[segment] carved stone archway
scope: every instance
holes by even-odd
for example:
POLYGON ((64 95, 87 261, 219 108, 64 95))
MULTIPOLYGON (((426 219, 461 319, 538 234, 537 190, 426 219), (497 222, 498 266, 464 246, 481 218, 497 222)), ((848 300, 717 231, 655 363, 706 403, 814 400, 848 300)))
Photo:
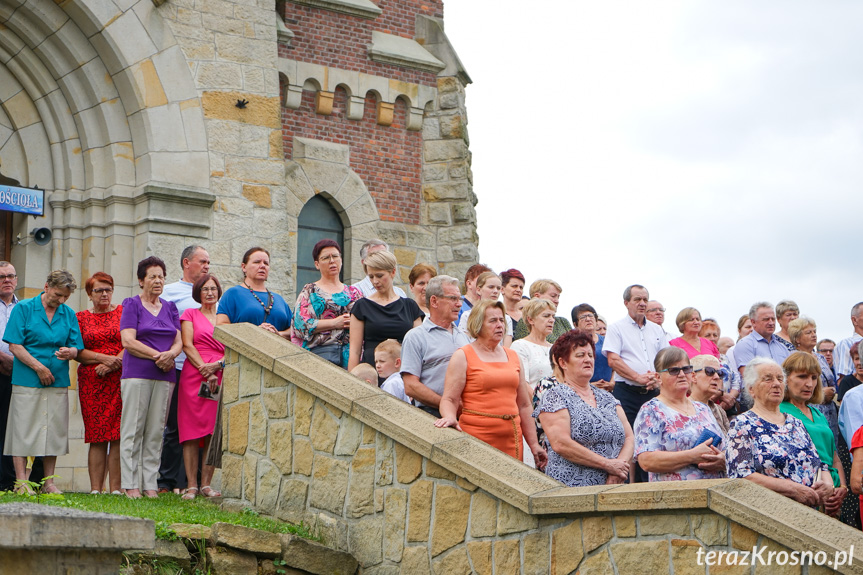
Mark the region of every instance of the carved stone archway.
MULTIPOLYGON (((312 139, 295 137, 293 144, 293 160, 286 164, 286 187, 289 195, 302 206, 314 195, 325 196, 341 218, 344 229, 344 278, 346 283, 353 283, 361 279, 363 273, 358 252, 364 242, 377 236, 379 216, 375 203, 362 179, 350 167, 350 146, 312 139)), ((299 215, 298 209, 292 217, 299 215)))

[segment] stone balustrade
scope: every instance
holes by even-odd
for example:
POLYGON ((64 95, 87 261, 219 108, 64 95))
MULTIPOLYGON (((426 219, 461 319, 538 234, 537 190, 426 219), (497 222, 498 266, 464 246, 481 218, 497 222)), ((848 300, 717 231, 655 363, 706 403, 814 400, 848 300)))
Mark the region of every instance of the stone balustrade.
POLYGON ((363 574, 554 573, 641 574, 645 573, 708 574, 708 552, 724 552, 724 565, 710 567, 709 573, 810 574, 832 572, 826 561, 840 573, 863 573, 863 537, 861 533, 789 499, 744 480, 711 480, 578 488, 569 488, 478 440, 456 430, 434 428, 431 417, 288 342, 248 324, 217 327, 216 335, 228 348, 224 385, 222 490, 226 497, 239 499, 261 511, 294 522, 302 521, 322 535, 329 546, 351 553, 360 563, 363 574), (726 565, 733 551, 750 551, 762 548, 765 563, 773 552, 771 565, 726 565), (793 565, 794 552, 824 553, 825 567, 793 565))

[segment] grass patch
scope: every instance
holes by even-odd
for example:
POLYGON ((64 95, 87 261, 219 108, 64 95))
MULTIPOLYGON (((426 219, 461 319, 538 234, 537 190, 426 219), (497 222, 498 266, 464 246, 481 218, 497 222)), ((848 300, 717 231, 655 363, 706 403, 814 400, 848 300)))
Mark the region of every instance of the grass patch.
POLYGON ((297 525, 259 516, 254 510, 247 509, 240 513, 222 510, 219 506, 202 497, 189 501, 181 500, 180 496, 175 494, 162 494, 156 499, 143 498, 134 500, 118 495, 94 495, 79 493, 66 493, 62 495, 46 495, 34 496, 18 495, 11 492, 0 492, 0 503, 27 502, 98 512, 142 518, 151 519, 156 523, 156 537, 165 540, 175 540, 178 536, 168 527, 175 523, 198 524, 210 526, 218 521, 276 533, 287 533, 314 540, 320 541, 320 537, 313 535, 305 524, 297 525))

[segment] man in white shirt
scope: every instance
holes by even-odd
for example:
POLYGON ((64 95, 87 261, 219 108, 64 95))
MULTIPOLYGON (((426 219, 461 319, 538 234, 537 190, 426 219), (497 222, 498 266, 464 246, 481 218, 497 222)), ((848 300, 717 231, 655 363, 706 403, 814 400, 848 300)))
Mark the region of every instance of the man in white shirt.
POLYGON ((850 349, 853 344, 863 339, 863 302, 859 302, 852 307, 851 312, 851 320, 854 330, 851 336, 842 340, 836 345, 834 355, 834 368, 836 375, 837 382, 841 380, 844 376, 854 374, 855 370, 853 362, 850 355, 850 349))
MULTIPOLYGON (((390 251, 387 243, 380 239, 371 239, 364 243, 360 250, 361 263, 363 264, 363 269, 365 274, 365 259, 370 254, 379 251, 390 251)), ((369 277, 366 274, 363 279, 352 285, 361 291, 365 297, 369 297, 376 291, 369 277)), ((406 297, 404 290, 396 286, 392 286, 395 292, 400 297, 406 297)))
MULTIPOLYGON (((184 489, 186 485, 186 476, 178 430, 177 417, 177 409, 179 385, 175 385, 171 401, 164 435, 158 483, 161 492, 184 489)), ((202 306, 191 297, 194 283, 209 271, 210 260, 208 252, 202 247, 197 245, 190 245, 184 249, 181 256, 182 277, 179 281, 165 285, 161 298, 175 303, 180 315, 187 309, 196 309, 202 306)), ((175 360, 178 383, 182 368, 187 356, 182 352, 175 360)))
POLYGON ((659 379, 655 372, 653 363, 657 353, 668 345, 665 334, 660 325, 648 321, 645 314, 649 297, 647 289, 640 285, 632 285, 624 290, 624 304, 629 314, 623 319, 609 325, 602 352, 607 357, 609 365, 615 373, 615 385, 613 393, 620 402, 632 426, 641 406, 658 393, 659 379))
MULTIPOLYGON (((629 422, 632 427, 642 405, 658 395, 659 379, 655 371, 654 360, 658 352, 669 345, 665 332, 659 325, 647 320, 646 311, 649 298, 648 290, 643 286, 636 284, 626 288, 623 297, 628 314, 625 318, 609 325, 602 351, 615 375, 615 384, 612 394, 619 400, 629 422)), ((647 482, 647 475, 636 464, 635 471, 632 476, 635 481, 647 482)))
MULTIPOLYGON (((17 286, 17 273, 11 263, 4 261, 0 261, 0 454, 2 452, 5 436, 12 389, 11 378, 13 359, 8 344, 2 341, 6 326, 12 310, 19 300, 14 293, 17 286)), ((4 455, 0 459, 0 491, 12 489, 16 478, 12 457, 4 455)))

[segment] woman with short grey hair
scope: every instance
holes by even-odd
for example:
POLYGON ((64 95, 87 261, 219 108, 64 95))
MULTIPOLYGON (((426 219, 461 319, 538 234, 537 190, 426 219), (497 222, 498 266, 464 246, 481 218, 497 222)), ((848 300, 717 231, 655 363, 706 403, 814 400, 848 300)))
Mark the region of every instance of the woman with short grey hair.
POLYGON ((789 331, 789 327, 790 323, 798 318, 800 313, 798 305, 793 300, 782 300, 775 307, 776 322, 780 328, 773 336, 776 338, 792 352, 796 351, 793 344, 789 331))
POLYGON ((13 308, 3 338, 8 344, 13 357, 12 395, 7 425, 4 453, 12 456, 19 491, 32 494, 32 490, 24 481, 29 480, 25 458, 32 456, 43 456, 43 464, 46 477, 42 489, 46 493, 60 493, 52 478, 58 456, 68 454, 68 414, 69 360, 77 358, 79 352, 84 346, 75 312, 64 303, 77 287, 74 277, 67 270, 55 270, 48 275, 43 292, 34 298, 22 301, 13 308))
POLYGON ((771 359, 757 356, 747 364, 743 373, 744 384, 754 400, 753 408, 731 420, 726 451, 729 478, 744 478, 811 507, 824 504, 833 494, 833 481, 826 464, 822 463, 816 448, 803 424, 799 419, 781 412, 779 408, 785 396, 785 375, 781 366, 771 359))

